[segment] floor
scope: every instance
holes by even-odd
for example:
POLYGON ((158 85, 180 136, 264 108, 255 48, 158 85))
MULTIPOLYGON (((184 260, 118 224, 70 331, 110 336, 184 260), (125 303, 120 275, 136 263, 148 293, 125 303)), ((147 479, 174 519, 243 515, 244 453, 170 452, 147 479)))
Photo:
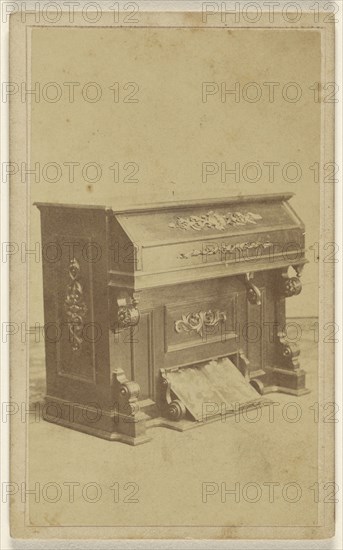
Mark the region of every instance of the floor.
POLYGON ((318 509, 313 487, 317 480, 317 427, 313 406, 317 399, 317 346, 313 341, 313 332, 304 332, 299 344, 301 351, 301 365, 307 372, 307 387, 312 390, 308 395, 297 397, 280 394, 270 394, 273 404, 241 417, 227 418, 183 433, 163 428, 151 428, 152 442, 134 447, 93 437, 43 421, 39 415, 45 390, 44 351, 42 343, 31 345, 30 389, 31 407, 36 407, 37 416, 29 419, 29 484, 36 487, 36 496, 30 495, 29 522, 37 526, 219 526, 229 537, 239 525, 252 526, 257 529, 267 526, 316 526, 318 521, 318 509))

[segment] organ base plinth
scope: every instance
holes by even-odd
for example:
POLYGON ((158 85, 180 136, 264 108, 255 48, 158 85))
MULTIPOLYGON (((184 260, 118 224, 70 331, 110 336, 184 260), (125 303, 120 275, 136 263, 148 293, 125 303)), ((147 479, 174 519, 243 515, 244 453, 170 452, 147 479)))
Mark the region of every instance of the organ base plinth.
POLYGON ((278 392, 298 396, 304 395, 310 393, 310 390, 306 388, 305 383, 306 372, 301 369, 295 371, 279 368, 274 368, 270 369, 266 369, 265 373, 259 377, 252 378, 251 383, 253 387, 263 395, 274 392, 278 392))
POLYGON ((104 410, 97 407, 64 401, 47 395, 42 416, 46 421, 111 441, 120 441, 132 445, 138 445, 150 441, 151 437, 147 436, 145 423, 148 418, 144 413, 141 413, 141 417, 138 421, 127 423, 127 418, 124 414, 119 416, 116 408, 104 410))

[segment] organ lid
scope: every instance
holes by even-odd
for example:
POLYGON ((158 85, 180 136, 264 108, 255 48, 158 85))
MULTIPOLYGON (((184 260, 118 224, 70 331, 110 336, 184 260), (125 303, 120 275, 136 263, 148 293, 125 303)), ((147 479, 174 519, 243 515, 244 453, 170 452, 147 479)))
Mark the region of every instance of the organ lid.
POLYGON ((193 241, 262 232, 271 229, 287 229, 297 227, 302 227, 302 222, 286 202, 291 198, 293 194, 278 194, 227 198, 205 201, 190 201, 182 203, 164 203, 160 205, 143 206, 128 210, 113 211, 116 218, 132 242, 150 245, 174 242, 180 242, 193 241))
POLYGON ((293 193, 246 196, 145 205, 120 209, 108 206, 72 205, 37 203, 37 207, 46 213, 46 220, 65 220, 77 235, 79 222, 92 239, 105 239, 108 245, 109 286, 139 290, 161 286, 202 280, 257 271, 273 270, 306 263, 304 225, 288 202, 293 193))

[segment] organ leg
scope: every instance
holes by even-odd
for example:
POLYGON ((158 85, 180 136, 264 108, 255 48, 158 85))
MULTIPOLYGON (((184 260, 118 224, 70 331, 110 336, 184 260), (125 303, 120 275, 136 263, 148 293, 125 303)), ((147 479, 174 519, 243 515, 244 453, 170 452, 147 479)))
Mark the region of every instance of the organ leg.
POLYGON ((298 295, 301 291, 301 284, 300 277, 303 266, 293 266, 298 277, 288 277, 288 270, 283 270, 277 273, 275 301, 275 319, 273 339, 274 353, 274 365, 265 368, 266 373, 264 376, 253 378, 250 383, 263 394, 276 391, 293 395, 302 395, 310 392, 305 385, 305 378, 306 374, 304 370, 300 368, 299 358, 300 352, 298 345, 293 342, 288 342, 284 330, 286 323, 286 298, 298 295))

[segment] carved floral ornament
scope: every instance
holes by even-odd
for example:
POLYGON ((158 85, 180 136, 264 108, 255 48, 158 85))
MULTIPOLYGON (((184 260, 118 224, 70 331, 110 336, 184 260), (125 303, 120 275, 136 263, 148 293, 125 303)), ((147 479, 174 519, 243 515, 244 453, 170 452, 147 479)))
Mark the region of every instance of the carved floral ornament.
POLYGON ((129 304, 125 305, 121 305, 118 310, 118 329, 125 329, 137 325, 140 319, 140 313, 135 304, 129 304))
POLYGON ((69 274, 70 282, 67 289, 67 293, 64 305, 67 317, 69 329, 72 350, 77 351, 79 350, 83 341, 82 334, 83 334, 84 320, 88 310, 87 306, 83 298, 83 289, 79 280, 80 272, 80 266, 77 260, 74 257, 69 264, 69 274))
POLYGON ((208 328, 215 328, 221 323, 226 321, 226 313, 218 310, 215 311, 210 310, 206 311, 192 312, 187 315, 183 314, 180 320, 175 321, 175 330, 177 333, 186 332, 195 332, 202 337, 208 328))
POLYGON ((223 214, 212 210, 201 216, 177 217, 174 221, 169 223, 169 228, 176 228, 186 230, 200 231, 204 229, 214 229, 222 231, 231 226, 242 226, 250 224, 257 224, 257 221, 262 219, 261 215, 250 212, 245 213, 237 212, 228 212, 223 214))
POLYGON ((226 254, 231 254, 237 252, 241 253, 245 252, 259 248, 264 249, 269 248, 274 245, 271 241, 261 242, 255 242, 246 242, 230 244, 232 243, 223 243, 219 244, 215 243, 203 246, 202 249, 193 249, 188 252, 179 254, 179 259, 187 259, 191 257, 202 256, 208 256, 215 255, 219 253, 223 255, 226 254))

